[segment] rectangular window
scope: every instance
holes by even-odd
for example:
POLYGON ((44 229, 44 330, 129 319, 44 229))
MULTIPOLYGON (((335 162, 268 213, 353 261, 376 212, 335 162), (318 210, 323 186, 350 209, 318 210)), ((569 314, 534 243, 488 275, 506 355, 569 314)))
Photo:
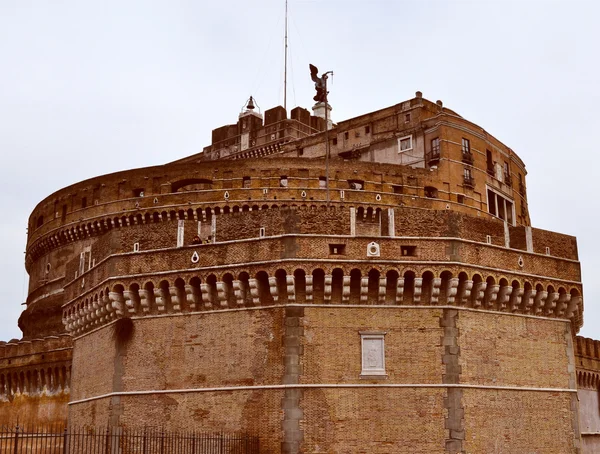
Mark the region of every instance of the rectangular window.
POLYGON ((288 187, 288 180, 287 176, 281 176, 280 178, 280 182, 279 186, 282 187, 288 187))
POLYGON ((509 186, 511 186, 512 181, 511 180, 510 170, 508 162, 504 161, 503 171, 504 175, 504 183, 508 185, 509 186))
POLYGON ((409 113, 407 114, 405 114, 405 123, 409 123, 411 120, 411 114, 409 113))
POLYGON ((349 136, 349 132, 345 132, 344 135, 344 139, 347 140, 348 140, 349 136))
POLYGON ((86 208, 87 206, 87 197, 82 197, 81 202, 81 206, 82 208, 86 208))
POLYGON ((488 189, 487 193, 488 197, 488 212, 493 215, 496 216, 497 212, 496 207, 496 194, 488 189))
POLYGON ((401 246, 401 255, 404 256, 416 256, 416 246, 401 246))
POLYGON ((326 188, 327 185, 327 181, 326 177, 322 176, 320 177, 319 178, 319 188, 326 188))
POLYGON ((462 139, 462 149, 463 153, 469 153, 471 152, 470 147, 470 143, 469 139, 463 138, 462 139))
POLYGON ((431 140, 431 149, 432 155, 437 156, 441 155, 440 154, 440 141, 439 137, 437 137, 431 140))
POLYGON ((394 185, 392 186, 394 194, 402 194, 403 192, 403 186, 399 185, 394 185))
POLYGON ((364 188, 364 181, 362 180, 348 180, 348 184, 350 189, 357 190, 363 190, 364 188))
POLYGON ((385 365, 385 343, 384 345, 385 332, 360 331, 359 333, 361 337, 361 346, 362 358, 361 377, 382 376, 382 377, 386 376, 385 365))
POLYGON ((464 195, 460 194, 458 194, 457 197, 457 202, 461 204, 464 204, 464 195))
POLYGON ((399 152, 404 152, 412 149, 413 148, 412 141, 412 136, 407 136, 398 139, 399 143, 399 152))
POLYGON ((338 138, 333 138, 332 143, 335 147, 336 146, 338 142, 337 139, 338 138))
POLYGON ((332 255, 344 255, 345 253, 345 244, 329 244, 329 254, 332 255))
POLYGON ((244 177, 243 178, 243 188, 250 188, 251 186, 251 177, 247 176, 246 176, 244 177))
POLYGON ((507 222, 511 225, 513 224, 513 205, 510 201, 506 200, 505 202, 506 208, 506 218, 507 222))
POLYGON ((487 173, 493 176, 494 174, 494 165, 493 160, 492 153, 490 150, 486 150, 486 163, 487 173))
POLYGON ((514 216, 513 212, 514 208, 513 201, 508 199, 501 195, 487 188, 488 208, 488 212, 493 215, 498 217, 501 219, 506 221, 509 225, 514 225, 514 216))
POLYGON ((370 134, 370 126, 366 126, 365 129, 365 134, 370 134))

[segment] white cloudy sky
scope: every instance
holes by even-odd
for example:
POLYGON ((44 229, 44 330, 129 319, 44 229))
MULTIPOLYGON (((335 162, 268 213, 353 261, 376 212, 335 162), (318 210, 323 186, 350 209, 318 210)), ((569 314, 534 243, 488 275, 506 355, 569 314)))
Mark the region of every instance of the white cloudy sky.
MULTIPOLYGON (((0 151, 1 155, 0 204, 4 213, 0 225, 0 341, 21 336, 16 322, 26 296, 27 277, 23 264, 27 219, 34 206, 53 191, 82 179, 127 168, 160 164, 197 152, 210 142, 211 129, 235 121, 243 103, 252 93, 263 110, 282 103, 284 0, 222 1, 190 0, 107 0, 100 2, 80 0, 0 0, 0 151)), ((530 213, 534 226, 577 236, 584 280, 585 324, 581 334, 600 339, 600 282, 595 273, 600 267, 600 247, 597 237, 599 152, 595 139, 600 123, 599 34, 600 1, 505 0, 440 1, 428 0, 290 0, 290 68, 288 106, 311 107, 313 94, 307 68, 309 62, 335 73, 330 95, 334 120, 342 120, 412 98, 417 90, 474 121, 515 150, 526 163, 530 213)))

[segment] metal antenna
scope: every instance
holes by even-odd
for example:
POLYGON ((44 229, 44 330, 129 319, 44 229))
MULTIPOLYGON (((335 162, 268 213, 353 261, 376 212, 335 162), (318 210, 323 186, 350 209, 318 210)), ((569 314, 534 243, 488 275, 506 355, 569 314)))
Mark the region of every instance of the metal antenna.
POLYGON ((287 68, 288 46, 288 0, 286 0, 285 3, 285 42, 284 65, 284 108, 287 113, 287 68))

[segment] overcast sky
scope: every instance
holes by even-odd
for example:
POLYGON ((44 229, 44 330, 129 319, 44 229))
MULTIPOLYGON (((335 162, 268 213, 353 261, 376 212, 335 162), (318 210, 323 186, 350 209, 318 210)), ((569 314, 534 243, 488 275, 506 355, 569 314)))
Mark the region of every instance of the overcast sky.
MULTIPOLYGON (((131 168, 165 163, 197 152, 210 143, 211 129, 235 122, 244 102, 252 93, 263 110, 283 103, 284 0, 222 1, 131 0, 75 1, 0 0, 0 151, 1 155, 0 204, 4 213, 0 226, 0 340, 22 337, 16 323, 26 297, 27 276, 23 265, 28 215, 37 203, 55 190, 90 177, 131 168)), ((313 86, 309 78, 308 62, 335 73, 329 92, 335 122, 411 99, 417 89, 482 127, 518 153, 528 167, 527 185, 532 226, 577 236, 584 281, 585 324, 580 334, 600 340, 600 280, 595 274, 600 268, 600 244, 597 236, 599 147, 594 141, 600 125, 600 61, 600 2, 593 0, 545 1, 321 0, 310 1, 290 0, 288 106, 312 107, 313 86)))

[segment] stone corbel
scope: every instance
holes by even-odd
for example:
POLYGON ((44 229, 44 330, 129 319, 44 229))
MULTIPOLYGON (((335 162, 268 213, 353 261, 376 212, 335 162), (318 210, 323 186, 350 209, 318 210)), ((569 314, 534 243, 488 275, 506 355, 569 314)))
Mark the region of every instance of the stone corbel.
POLYGON ((368 301, 368 277, 362 277, 360 283, 361 284, 360 291, 360 300, 361 304, 366 304, 368 301))
POLYGON ((273 276, 272 276, 268 278, 269 288, 270 293, 273 299, 274 303, 278 303, 279 299, 279 290, 277 284, 277 278, 273 276))
POLYGON ((350 299, 350 284, 351 280, 350 276, 343 276, 342 300, 342 303, 349 303, 350 299))
POLYGON ((399 277, 397 281, 396 292, 396 296, 395 298, 396 304, 401 305, 403 301, 404 285, 405 282, 403 277, 399 277))
POLYGON ((534 301, 536 294, 537 293, 535 289, 529 289, 523 292, 523 308, 526 313, 532 312, 532 308, 534 307, 534 301))
POLYGON ((186 300, 189 307, 191 311, 195 311, 197 306, 198 308, 200 304, 200 294, 199 289, 193 286, 188 284, 189 285, 185 285, 186 300))
POLYGON ((542 313, 546 303, 546 300, 548 296, 548 292, 543 290, 541 291, 537 291, 535 296, 534 303, 534 313, 536 314, 540 314, 542 313))
POLYGON ((459 282, 459 278, 450 278, 448 281, 446 290, 447 298, 447 303, 450 304, 454 304, 456 299, 458 288, 459 282))
POLYGON ((210 292, 210 288, 208 284, 206 283, 201 283, 200 286, 201 293, 204 306, 205 309, 212 309, 213 305, 213 304, 210 292))
POLYGON ((182 302, 179 295, 179 290, 177 287, 173 286, 169 286, 169 295, 172 306, 173 311, 177 312, 181 311, 181 306, 182 302))
POLYGON ((497 283, 492 285, 488 285, 486 289, 484 300, 484 307, 489 309, 493 308, 497 300, 500 287, 497 283))
POLYGON ((117 315, 117 316, 121 316, 125 315, 125 308, 123 294, 119 292, 109 292, 109 296, 111 303, 112 308, 117 315))
POLYGON ((387 289, 387 278, 385 277, 380 277, 379 280, 378 296, 378 300, 379 304, 385 304, 387 289))
POLYGON ((140 304, 143 313, 148 313, 150 312, 153 300, 153 293, 146 289, 140 289, 138 293, 139 293, 140 300, 140 304))
POLYGON ((473 280, 465 280, 462 286, 459 285, 459 289, 457 295, 458 303, 462 305, 467 305, 469 302, 473 286, 473 280))
POLYGON ((311 275, 306 275, 305 278, 305 296, 306 302, 312 302, 313 300, 313 276, 311 275))
POLYGON ((485 297, 485 291, 487 287, 487 282, 479 282, 474 284, 474 288, 472 292, 472 303, 474 308, 481 308, 482 304, 485 297))
POLYGON ((292 275, 286 275, 286 285, 288 301, 289 303, 293 303, 296 301, 295 284, 295 277, 292 275))
POLYGON ((254 278, 250 278, 248 281, 249 286, 250 296, 252 300, 252 304, 256 306, 260 304, 260 295, 258 287, 258 281, 254 278))
POLYGON ((415 278, 414 281, 414 285, 413 300, 414 304, 418 304, 421 302, 422 290, 423 279, 421 278, 415 278))
POLYGON ((509 305, 512 312, 515 312, 519 310, 521 305, 522 299, 524 293, 524 289, 519 287, 520 288, 513 288, 513 289, 510 300, 509 305))
POLYGON ((575 313, 581 310, 582 298, 581 296, 572 296, 568 305, 567 311, 566 313, 566 317, 570 319, 574 317, 575 313))
POLYGON ((554 312, 556 307, 557 301, 559 298, 559 293, 557 292, 550 292, 547 297, 546 302, 545 311, 545 315, 552 315, 554 312))
POLYGON ((159 313, 164 312, 165 312, 166 308, 166 297, 165 293, 161 287, 155 287, 154 290, 154 295, 155 303, 159 313))
POLYGON ((564 294, 560 294, 557 306, 557 316, 564 316, 567 310, 569 303, 571 299, 571 295, 568 293, 562 293, 564 294))
POLYGON ((237 305, 241 307, 245 304, 245 290, 243 287, 244 285, 242 281, 238 280, 234 280, 233 283, 233 288, 236 301, 237 305))
POLYGON ((499 291, 498 298, 498 309, 502 311, 505 310, 510 299, 511 295, 513 291, 513 287, 511 286, 505 285, 507 286, 502 286, 499 291))
POLYGON ((225 283, 221 281, 217 281, 219 282, 216 282, 217 296, 219 305, 221 308, 225 308, 228 306, 227 295, 225 284, 225 283))
POLYGON ((331 303, 332 293, 332 275, 325 275, 324 278, 324 302, 327 303, 331 303))
POLYGON ((139 307, 139 294, 135 291, 130 290, 126 290, 122 293, 125 299, 125 303, 127 310, 129 314, 136 314, 136 308, 139 307))

